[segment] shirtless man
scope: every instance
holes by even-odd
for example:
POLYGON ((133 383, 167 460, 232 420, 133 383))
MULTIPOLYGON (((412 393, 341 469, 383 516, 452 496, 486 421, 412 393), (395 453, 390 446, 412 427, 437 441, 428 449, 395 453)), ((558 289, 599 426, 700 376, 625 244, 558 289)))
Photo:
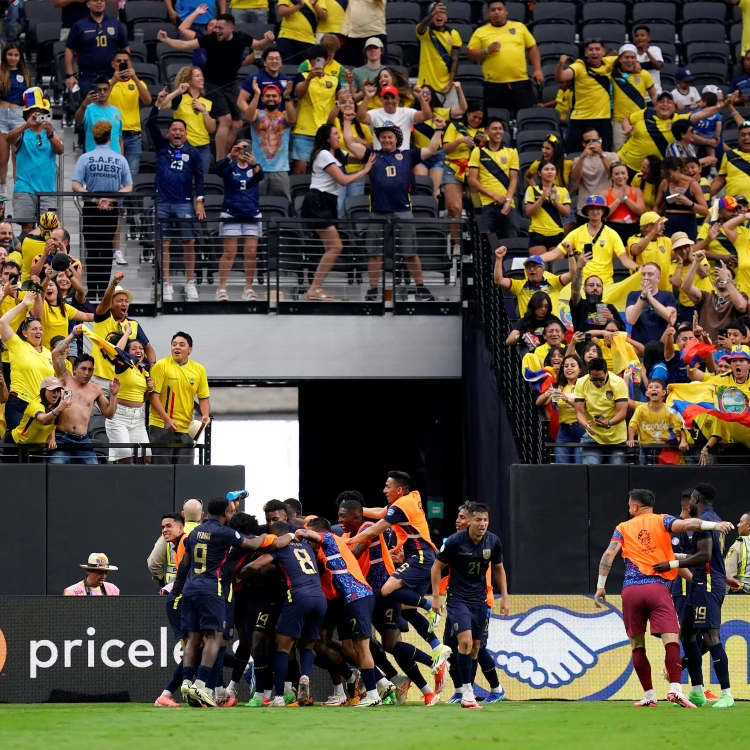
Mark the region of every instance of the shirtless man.
POLYGON ((55 435, 56 450, 52 452, 49 460, 50 464, 80 463, 85 464, 98 464, 98 459, 94 451, 65 451, 65 445, 82 445, 90 443, 87 432, 93 406, 95 402, 105 417, 111 420, 115 415, 120 382, 115 377, 111 384, 109 400, 103 395, 101 387, 91 382, 94 370, 94 359, 89 355, 84 355, 74 360, 72 376, 66 369, 64 356, 66 348, 75 337, 81 334, 82 326, 75 327, 71 335, 60 341, 52 352, 53 366, 57 376, 72 396, 72 405, 60 414, 55 435))

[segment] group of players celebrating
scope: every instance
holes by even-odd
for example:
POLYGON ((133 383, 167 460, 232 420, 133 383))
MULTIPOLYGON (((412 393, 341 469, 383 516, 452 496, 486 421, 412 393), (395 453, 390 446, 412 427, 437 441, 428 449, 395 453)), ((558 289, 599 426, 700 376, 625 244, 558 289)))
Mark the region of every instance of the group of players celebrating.
POLYGON ((423 694, 426 707, 436 704, 450 673, 456 689, 449 702, 480 709, 472 686, 479 667, 491 687, 484 704, 500 701, 505 695, 486 645, 492 603, 492 577, 501 593, 501 613, 507 614, 510 607, 500 539, 489 531, 489 508, 480 504, 466 504, 460 507, 455 532, 438 551, 432 541, 419 493, 411 490, 409 474, 392 470, 385 483, 386 508, 366 508, 361 493, 347 490, 338 497, 338 525, 322 517, 303 517, 299 502, 272 500, 264 506, 266 524, 262 528, 254 517, 238 511, 234 502, 220 497, 208 502, 206 520, 171 542, 178 571, 167 597, 167 612, 175 637, 183 642, 183 658, 155 705, 174 707, 182 705, 173 698, 178 688, 188 704, 195 707, 236 706, 238 685, 250 661, 254 670, 254 692, 247 707, 313 706, 310 684, 313 663, 330 674, 335 690, 323 705, 368 707, 404 704, 412 682, 423 694), (430 654, 401 639, 410 626, 429 644, 430 654), (232 667, 232 679, 224 690, 221 675, 224 667, 232 667), (234 653, 226 649, 234 627, 239 639, 234 653), (434 633, 441 618, 446 618, 443 643, 434 633), (428 667, 435 682, 429 687, 420 666, 428 667))

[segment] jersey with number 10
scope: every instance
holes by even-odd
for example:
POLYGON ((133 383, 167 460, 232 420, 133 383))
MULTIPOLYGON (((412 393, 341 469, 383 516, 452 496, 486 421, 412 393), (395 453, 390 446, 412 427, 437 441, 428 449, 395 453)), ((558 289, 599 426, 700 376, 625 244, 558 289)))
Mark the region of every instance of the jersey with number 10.
POLYGON ((312 596, 323 596, 315 552, 311 548, 306 542, 292 541, 288 546, 270 553, 275 563, 283 572, 288 589, 287 598, 289 602, 296 601, 301 598, 312 596))
POLYGON ((223 595, 221 578, 230 548, 241 546, 244 538, 240 533, 223 525, 214 519, 210 519, 191 531, 185 543, 185 550, 191 557, 188 576, 182 593, 186 596, 194 594, 210 594, 223 595))

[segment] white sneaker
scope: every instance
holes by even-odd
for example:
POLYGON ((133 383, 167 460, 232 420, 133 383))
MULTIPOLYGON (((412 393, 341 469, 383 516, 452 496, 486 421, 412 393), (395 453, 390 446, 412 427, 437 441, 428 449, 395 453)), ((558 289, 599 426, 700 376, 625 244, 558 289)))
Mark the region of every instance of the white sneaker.
POLYGON ((0 195, 6 196, 7 194, 7 188, 6 183, 0 183, 0 195))
POLYGON ((165 282, 163 285, 163 289, 162 300, 166 302, 171 302, 173 299, 174 291, 173 284, 165 282))
POLYGON ((186 283, 184 287, 184 291, 186 300, 192 302, 199 301, 199 297, 196 286, 195 281, 191 280, 186 283))
POLYGON ((346 706, 348 701, 345 696, 336 695, 332 695, 322 704, 323 706, 332 707, 346 706))
POLYGON ((215 294, 215 301, 228 301, 229 299, 226 289, 218 288, 215 294))
POLYGON ((462 697, 461 702, 461 707, 463 708, 478 709, 482 707, 477 703, 475 696, 473 692, 465 692, 462 697))
POLYGON ((268 707, 285 707, 285 704, 283 696, 278 696, 273 699, 268 705, 268 707))
POLYGON ((378 706, 382 704, 380 697, 375 698, 366 696, 359 701, 356 705, 357 708, 370 707, 378 706))
POLYGON ((128 266, 128 261, 126 260, 122 250, 118 249, 114 251, 114 261, 115 265, 122 266, 128 266))
POLYGON ((256 293, 252 287, 245 287, 242 296, 242 301, 257 301, 258 297, 256 293))

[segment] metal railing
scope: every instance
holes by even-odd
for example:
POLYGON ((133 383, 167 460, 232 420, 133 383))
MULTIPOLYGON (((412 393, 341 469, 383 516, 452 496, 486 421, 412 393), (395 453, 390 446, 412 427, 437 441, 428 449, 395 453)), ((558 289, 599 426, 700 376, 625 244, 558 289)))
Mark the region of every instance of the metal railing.
MULTIPOLYGON (((99 464, 109 464, 108 456, 110 448, 127 448, 132 450, 131 457, 133 463, 144 463, 149 451, 157 451, 161 449, 184 449, 190 447, 198 454, 198 465, 210 464, 207 454, 209 450, 208 445, 198 444, 191 446, 179 443, 170 444, 162 443, 157 444, 145 443, 113 443, 96 440, 92 440, 87 443, 79 444, 67 442, 59 448, 67 453, 95 453, 99 464)), ((0 463, 20 463, 47 462, 54 458, 53 451, 49 451, 45 443, 12 444, 8 443, 0 443, 0 463)), ((72 455, 70 463, 75 463, 76 458, 72 455)))

